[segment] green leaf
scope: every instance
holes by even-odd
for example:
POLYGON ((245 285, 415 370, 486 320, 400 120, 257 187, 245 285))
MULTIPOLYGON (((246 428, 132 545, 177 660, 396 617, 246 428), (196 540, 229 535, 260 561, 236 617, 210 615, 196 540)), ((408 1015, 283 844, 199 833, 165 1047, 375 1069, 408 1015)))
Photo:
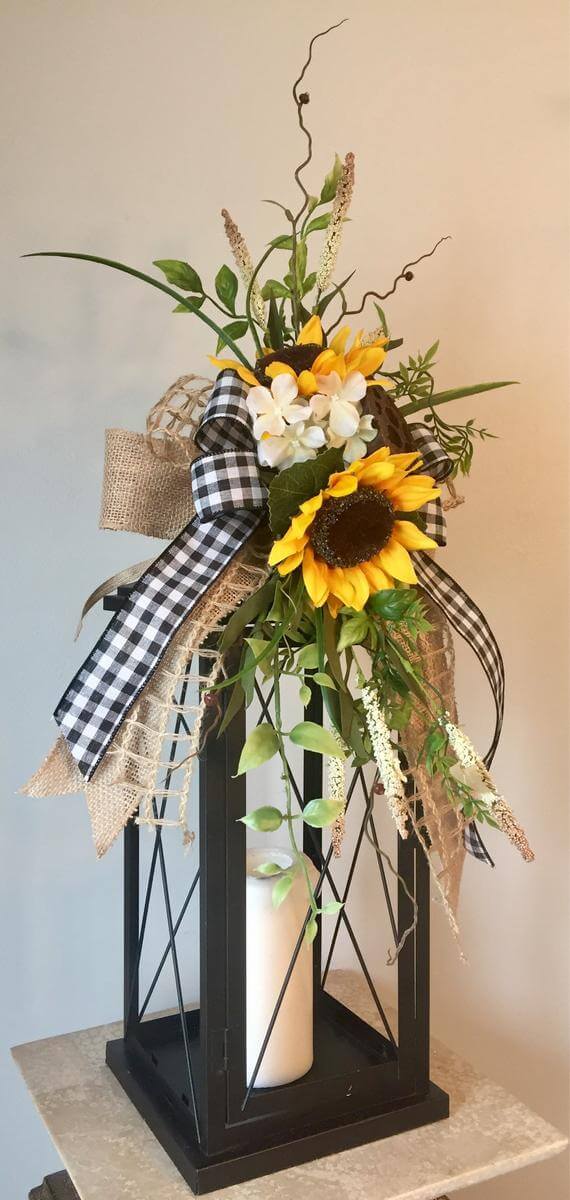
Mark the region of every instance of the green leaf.
MULTIPOLYGON (((205 301, 205 296, 192 296, 191 299, 193 306, 198 309, 201 308, 205 301)), ((185 304, 177 304, 172 311, 175 313, 186 313, 192 315, 191 311, 185 304)))
POLYGON ((342 469, 343 460, 341 449, 332 449, 319 454, 314 460, 296 464, 282 471, 272 480, 269 490, 270 523, 273 534, 280 537, 286 531, 291 517, 297 513, 301 504, 315 495, 325 487, 331 474, 342 469))
POLYGON ((286 249, 291 250, 293 245, 292 235, 283 234, 285 235, 280 235, 270 241, 268 245, 277 249, 286 249))
POLYGON ((304 279, 303 290, 303 295, 306 295, 314 289, 316 282, 317 275, 316 272, 312 272, 304 279))
POLYGON ((397 588, 399 589, 384 589, 372 595, 369 600, 368 607, 372 612, 381 616, 384 620, 397 621, 402 620, 417 602, 418 597, 415 589, 397 588))
POLYGON ((219 299, 231 312, 235 313, 235 304, 238 288, 238 281, 236 276, 227 265, 223 265, 217 273, 215 281, 215 288, 219 299))
POLYGON ((242 685, 238 679, 234 686, 222 720, 219 727, 217 737, 221 736, 230 724, 241 708, 245 701, 245 694, 242 685))
POLYGON ((341 901, 334 900, 329 902, 322 906, 321 911, 322 915, 333 915, 339 912, 344 906, 341 901))
POLYGON ((204 289, 200 278, 196 271, 187 262, 176 260, 167 259, 163 260, 154 260, 153 264, 161 270, 169 283, 179 287, 185 291, 196 293, 203 293, 204 289))
POLYGON ((368 621, 365 613, 360 613, 356 616, 343 619, 342 626, 337 648, 339 653, 348 647, 362 642, 366 637, 368 630, 368 621))
POLYGON ((302 239, 297 243, 295 265, 296 269, 296 276, 299 287, 303 286, 307 263, 307 243, 302 239))
POLYGON ((272 891, 272 903, 274 908, 278 908, 286 898, 293 884, 293 874, 287 873, 274 884, 272 891))
POLYGON ((305 823, 315 828, 324 828, 332 824, 342 812, 345 806, 344 801, 334 801, 322 798, 310 801, 304 808, 302 812, 302 818, 305 823))
POLYGON ((298 724, 291 730, 289 737, 293 743, 315 753, 334 756, 341 758, 345 757, 332 734, 321 726, 311 721, 306 721, 298 724))
POLYGON ((270 862, 261 864, 256 868, 256 872, 265 876, 274 876, 282 873, 283 868, 276 863, 270 862))
POLYGON ((335 154, 335 160, 332 169, 326 176, 320 195, 320 203, 327 203, 333 200, 335 196, 339 180, 342 173, 343 164, 338 154, 335 154))
POLYGON ((262 806, 240 818, 240 821, 248 827, 261 832, 273 832, 280 828, 283 820, 282 814, 277 808, 270 806, 262 806))
POLYGON ((223 653, 234 645, 245 628, 250 623, 268 606, 275 590, 275 580, 268 580, 261 588, 246 599, 231 616, 225 628, 220 644, 220 651, 223 653))
POLYGON ((311 690, 306 684, 302 684, 299 690, 299 699, 305 708, 311 699, 311 690))
POLYGON ((413 401, 401 407, 399 411, 404 416, 412 414, 426 407, 435 407, 463 397, 479 394, 484 392, 518 384, 518 381, 500 381, 478 384, 449 390, 433 394, 428 401, 417 404, 413 401))
POLYGON ((326 672, 316 672, 312 677, 315 683, 322 687, 332 689, 336 691, 336 685, 333 679, 326 672))
MULTIPOLYGON (((233 340, 238 340, 248 333, 249 325, 247 320, 236 320, 223 327, 223 332, 229 335, 233 340)), ((228 343, 221 337, 219 337, 216 348, 216 355, 218 355, 223 348, 228 343)))
POLYGON ((282 348, 283 344, 283 323, 279 314, 279 309, 273 296, 272 295, 269 299, 268 328, 270 343, 274 350, 282 348))
POLYGON ((290 294, 290 290, 284 284, 277 280, 273 279, 267 280, 262 289, 262 298, 267 301, 271 298, 287 298, 290 294))
POLYGON ((331 216, 330 212, 321 214, 312 220, 309 223, 305 231, 305 236, 312 232, 327 228, 330 222, 331 216))
POLYGON ((311 643, 302 647, 298 655, 297 664, 299 668, 310 670, 315 669, 318 665, 318 652, 316 643, 311 643))
POLYGON ((313 915, 309 920, 305 932, 305 940, 309 945, 313 943, 318 933, 318 923, 313 915))
POLYGON ((249 735, 243 747, 240 757, 237 773, 238 776, 272 758, 277 752, 279 743, 275 729, 270 724, 259 724, 249 735))
POLYGON ((389 336, 389 330, 385 313, 383 309, 379 304, 375 302, 374 306, 377 312, 380 326, 384 335, 385 336, 389 336))

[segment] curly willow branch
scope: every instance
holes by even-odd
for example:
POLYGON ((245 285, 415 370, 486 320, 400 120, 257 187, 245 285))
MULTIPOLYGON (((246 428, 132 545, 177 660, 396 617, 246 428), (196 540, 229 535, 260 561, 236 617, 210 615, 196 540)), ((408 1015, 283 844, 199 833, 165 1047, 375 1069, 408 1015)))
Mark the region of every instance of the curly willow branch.
POLYGON ((363 310, 368 298, 373 297, 379 300, 385 300, 395 292, 399 283, 403 280, 410 281, 414 278, 411 268, 434 255, 439 246, 446 240, 451 240, 451 235, 445 235, 439 239, 430 251, 423 254, 417 259, 405 264, 394 280, 392 287, 385 294, 378 293, 373 290, 367 291, 363 296, 360 306, 352 310, 343 305, 340 315, 327 331, 328 337, 346 316, 359 315, 363 310))
POLYGON ((301 178, 301 173, 309 164, 312 158, 312 134, 304 122, 302 110, 308 99, 306 93, 299 93, 299 88, 312 61, 313 48, 316 41, 342 26, 349 18, 345 18, 313 36, 309 44, 308 56, 299 76, 293 85, 292 94, 296 106, 299 125, 307 140, 307 156, 297 167, 294 172, 294 178, 304 197, 302 206, 294 220, 295 226, 304 212, 309 200, 309 194, 301 178))

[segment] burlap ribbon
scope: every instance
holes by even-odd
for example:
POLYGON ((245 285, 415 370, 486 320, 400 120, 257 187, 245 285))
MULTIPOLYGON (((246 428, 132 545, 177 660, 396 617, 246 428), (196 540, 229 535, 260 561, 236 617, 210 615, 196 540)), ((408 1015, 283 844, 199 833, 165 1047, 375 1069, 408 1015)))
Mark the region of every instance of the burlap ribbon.
MULTIPOLYGON (((172 731, 172 716, 176 713, 182 717, 181 750, 174 783, 168 794, 178 799, 178 817, 174 823, 185 825, 185 812, 194 760, 200 739, 205 713, 205 694, 222 670, 221 654, 204 646, 212 634, 220 633, 223 620, 261 585, 267 574, 266 549, 254 534, 184 621, 146 687, 142 691, 89 782, 84 780, 61 735, 42 765, 21 791, 36 797, 85 792, 97 855, 102 857, 132 815, 139 810, 139 820, 153 822, 152 797, 163 795, 172 731), (205 674, 196 666, 197 651, 210 668, 205 674), (179 704, 181 688, 186 679, 185 700, 179 704)), ((107 431, 100 526, 122 530, 169 537, 192 517, 194 509, 187 465, 198 455, 194 437, 212 384, 196 387, 196 376, 184 376, 174 384, 150 413, 145 435, 119 430, 107 431)), ((101 595, 114 590, 123 571, 93 593, 101 595)))

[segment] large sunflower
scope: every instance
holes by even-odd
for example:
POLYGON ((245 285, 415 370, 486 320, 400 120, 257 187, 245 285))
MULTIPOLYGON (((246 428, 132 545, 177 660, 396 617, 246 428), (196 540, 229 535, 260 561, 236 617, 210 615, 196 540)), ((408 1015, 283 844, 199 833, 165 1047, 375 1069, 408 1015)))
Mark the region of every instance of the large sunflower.
POLYGON ((305 587, 316 608, 327 604, 335 617, 342 604, 360 612, 374 592, 394 586, 394 580, 412 585, 417 579, 409 551, 435 548, 437 544, 412 522, 402 518, 401 514, 413 512, 441 494, 432 477, 411 472, 421 464, 417 453, 391 454, 389 448, 384 446, 365 459, 354 462, 345 470, 331 475, 326 488, 302 504, 285 535, 273 544, 268 562, 284 576, 301 566, 305 587))
MULTIPOLYGON (((322 349, 324 337, 321 321, 317 315, 313 315, 301 330, 294 345, 276 352, 268 348, 263 358, 255 365, 257 374, 236 360, 210 357, 210 361, 220 370, 228 368, 234 369, 244 381, 254 386, 260 382, 259 371, 263 377, 261 382, 265 383, 279 375, 286 373, 294 377, 300 395, 307 398, 322 391, 318 379, 335 373, 341 382, 352 372, 358 371, 367 379, 369 387, 374 384, 373 376, 385 359, 388 338, 380 338, 362 347, 362 332, 357 333, 349 349, 347 345, 351 329, 347 326, 340 329, 327 348, 322 349)), ((382 384, 390 386, 390 381, 383 379, 382 384)))

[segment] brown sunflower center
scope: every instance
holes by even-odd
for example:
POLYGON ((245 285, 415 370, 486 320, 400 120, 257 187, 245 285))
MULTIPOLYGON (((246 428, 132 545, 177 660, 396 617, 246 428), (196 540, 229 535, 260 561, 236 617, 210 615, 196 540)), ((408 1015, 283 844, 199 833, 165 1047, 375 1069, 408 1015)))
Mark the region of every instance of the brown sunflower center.
POLYGON ((363 487, 344 497, 326 499, 311 526, 310 539, 315 554, 331 567, 352 567, 369 560, 385 546, 391 535, 394 523, 394 510, 387 496, 369 487, 363 487))
POLYGON ((310 370, 315 360, 320 353, 322 348, 316 344, 303 344, 289 346, 270 353, 257 360, 254 371, 256 377, 263 386, 270 386, 271 378, 265 374, 267 366, 274 362, 283 362, 292 368, 298 376, 304 370, 310 370))

